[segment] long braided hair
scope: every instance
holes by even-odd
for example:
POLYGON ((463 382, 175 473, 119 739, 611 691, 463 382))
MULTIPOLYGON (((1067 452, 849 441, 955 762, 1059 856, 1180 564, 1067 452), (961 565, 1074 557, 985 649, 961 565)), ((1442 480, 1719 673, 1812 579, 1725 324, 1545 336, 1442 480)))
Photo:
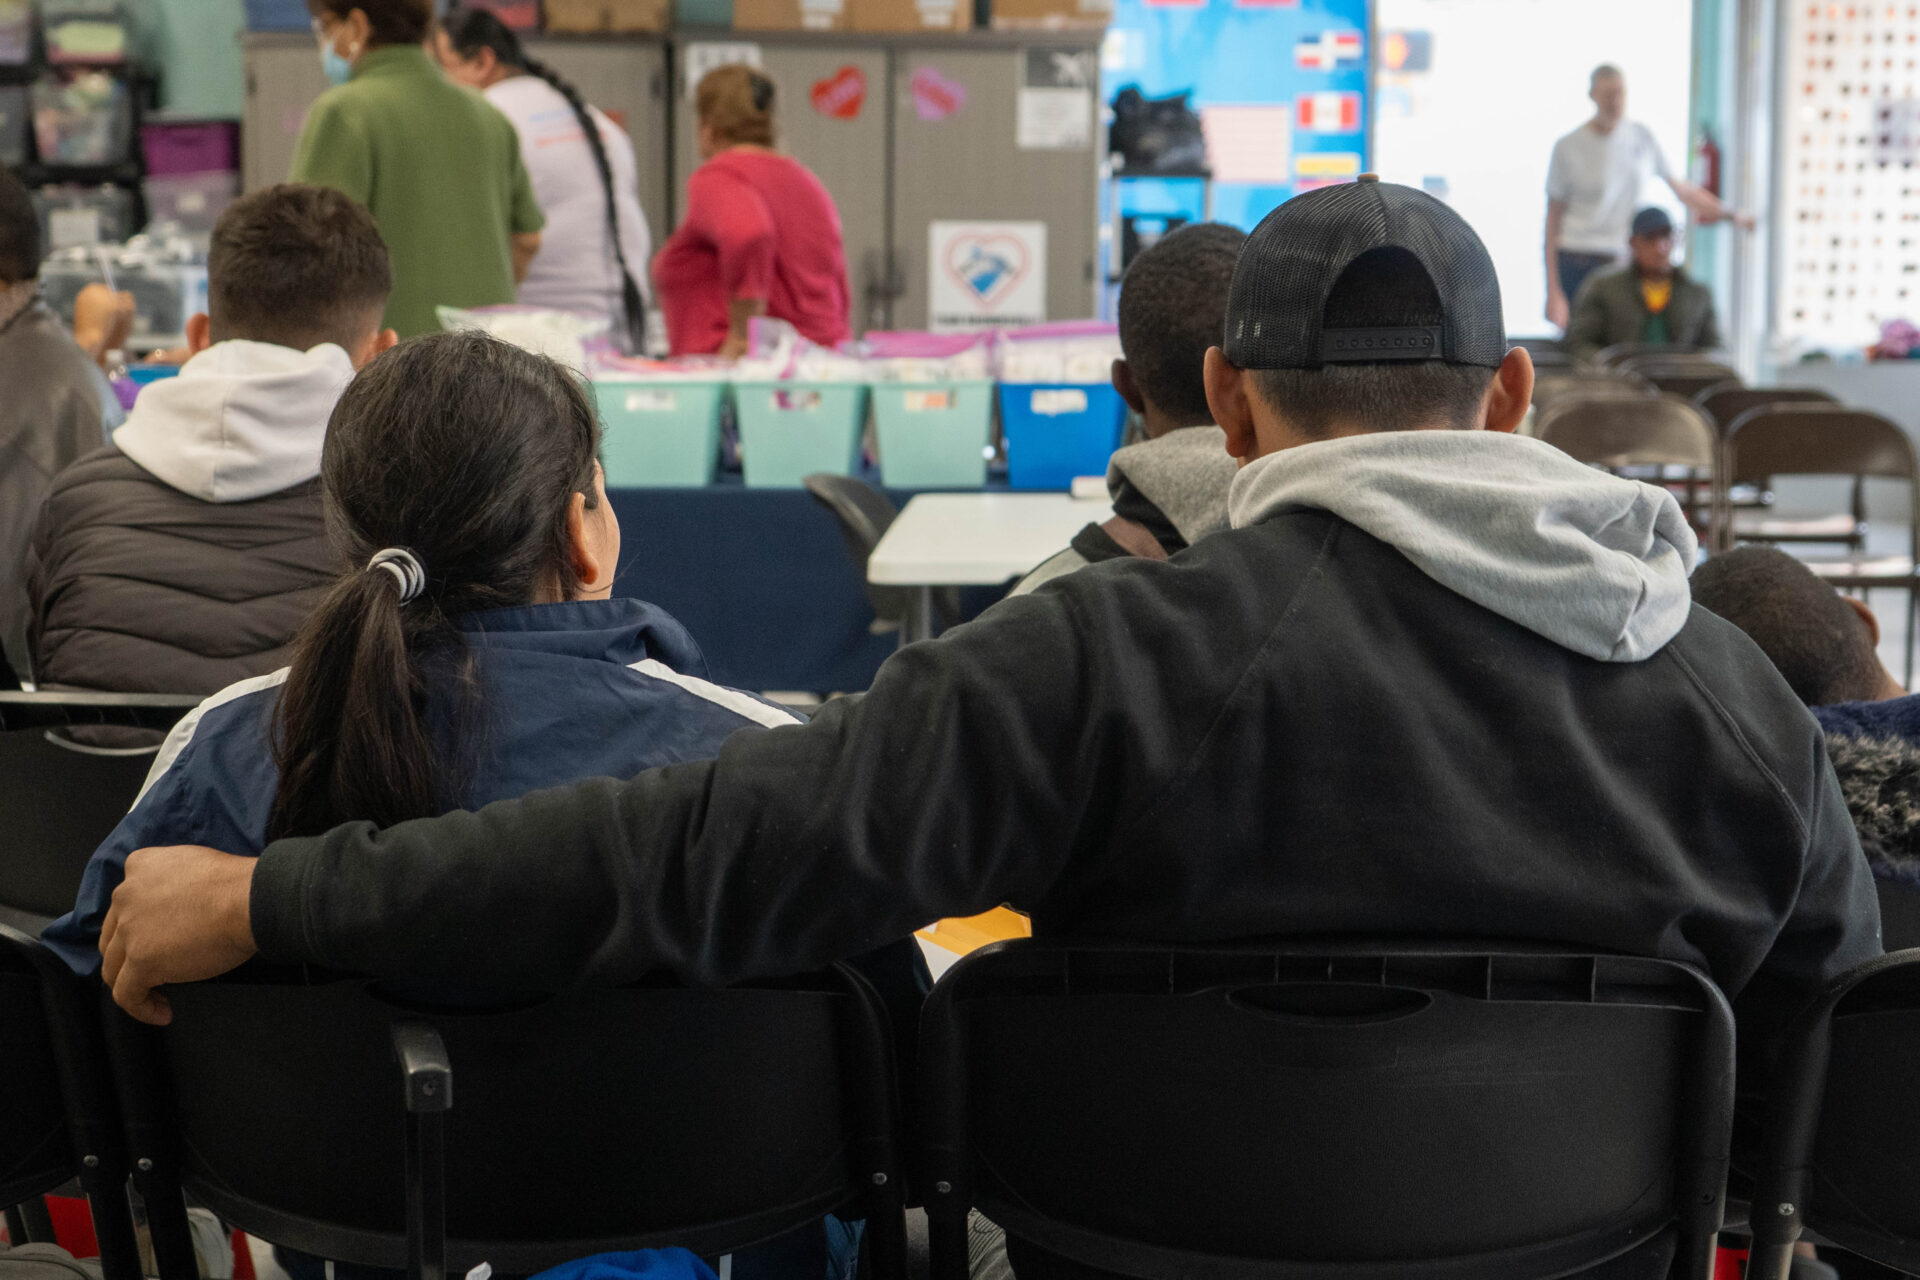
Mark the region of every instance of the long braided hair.
POLYGON ((474 58, 482 48, 491 50, 501 65, 539 78, 561 94, 576 116, 602 181, 610 241, 621 273, 625 347, 630 354, 644 350, 645 332, 645 296, 625 255, 621 240, 612 166, 598 124, 576 87, 552 68, 527 54, 514 31, 507 27, 495 13, 484 9, 466 9, 456 5, 441 22, 452 50, 464 59, 474 58))

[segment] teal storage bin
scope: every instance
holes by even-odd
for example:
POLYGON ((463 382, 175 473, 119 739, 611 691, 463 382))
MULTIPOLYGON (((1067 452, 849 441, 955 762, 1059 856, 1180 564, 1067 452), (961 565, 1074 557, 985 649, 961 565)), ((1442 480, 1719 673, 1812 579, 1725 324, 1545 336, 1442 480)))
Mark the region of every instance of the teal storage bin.
POLYGON ((733 0, 676 0, 675 19, 677 25, 683 27, 731 27, 733 19, 733 0))
POLYGON ((872 391, 881 476, 886 487, 911 489, 978 488, 985 485, 991 438, 994 383, 985 380, 934 384, 874 384, 872 391))
POLYGON ((744 381, 733 384, 745 483, 752 488, 798 488, 807 474, 851 475, 858 468, 860 443, 869 389, 862 383, 752 382, 744 381))
POLYGON ((698 487, 711 483, 718 464, 722 406, 726 390, 724 382, 633 379, 607 379, 593 382, 603 426, 602 455, 607 487, 698 487))

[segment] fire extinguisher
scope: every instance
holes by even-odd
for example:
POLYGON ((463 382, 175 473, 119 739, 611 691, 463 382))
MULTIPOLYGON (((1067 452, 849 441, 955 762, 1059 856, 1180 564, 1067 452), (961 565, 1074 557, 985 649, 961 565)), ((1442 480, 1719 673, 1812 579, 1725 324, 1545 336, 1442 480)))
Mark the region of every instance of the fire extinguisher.
POLYGON ((1694 183, 1716 198, 1721 195, 1721 152, 1710 127, 1702 126, 1701 139, 1696 152, 1693 177, 1694 183))

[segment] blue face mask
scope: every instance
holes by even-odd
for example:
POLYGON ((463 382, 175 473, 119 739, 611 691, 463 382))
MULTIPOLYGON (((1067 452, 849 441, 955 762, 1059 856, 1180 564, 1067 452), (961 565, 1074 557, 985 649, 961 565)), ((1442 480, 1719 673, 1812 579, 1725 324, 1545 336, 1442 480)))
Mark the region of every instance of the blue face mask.
POLYGON ((352 63, 337 53, 330 43, 322 43, 320 54, 324 75, 331 85, 338 86, 346 83, 350 80, 352 72, 352 63))

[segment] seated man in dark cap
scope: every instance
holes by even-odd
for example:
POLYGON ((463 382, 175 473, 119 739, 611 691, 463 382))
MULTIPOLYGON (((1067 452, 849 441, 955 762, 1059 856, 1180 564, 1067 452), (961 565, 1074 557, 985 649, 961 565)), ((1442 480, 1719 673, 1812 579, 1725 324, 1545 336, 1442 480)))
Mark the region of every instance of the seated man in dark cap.
POLYGON ((1576 297, 1563 344, 1577 359, 1588 360, 1605 347, 1631 342, 1698 350, 1714 350, 1721 344, 1712 292, 1673 264, 1674 228, 1668 213, 1656 206, 1641 210, 1632 221, 1629 265, 1589 276, 1576 297))
MULTIPOLYGON (((1240 469, 1228 496, 1231 527, 1163 560, 1126 556, 1081 569, 885 663, 868 694, 828 703, 810 724, 731 738, 716 760, 585 783, 381 831, 366 822, 268 846, 256 860, 192 846, 135 851, 104 928, 103 973, 123 1007, 153 1022, 171 1017, 164 986, 216 975, 250 958, 513 987, 620 981, 663 970, 700 986, 809 970, 946 918, 1012 903, 1044 934, 1201 942, 1280 935, 1528 939, 1689 962, 1761 1020, 1882 949, 1873 886, 1812 718, 1749 639, 1689 601, 1695 536, 1669 493, 1583 466, 1548 444, 1513 434, 1531 400, 1530 357, 1506 344, 1498 281, 1485 247, 1457 213, 1427 194, 1368 179, 1302 194, 1269 214, 1242 249, 1230 286, 1223 345, 1206 354, 1206 397, 1240 469)), ((1010 1253, 1021 1280, 1076 1272, 1018 1239, 1010 1253)), ((1672 1239, 1655 1236, 1624 1274, 1665 1275, 1672 1239)))

